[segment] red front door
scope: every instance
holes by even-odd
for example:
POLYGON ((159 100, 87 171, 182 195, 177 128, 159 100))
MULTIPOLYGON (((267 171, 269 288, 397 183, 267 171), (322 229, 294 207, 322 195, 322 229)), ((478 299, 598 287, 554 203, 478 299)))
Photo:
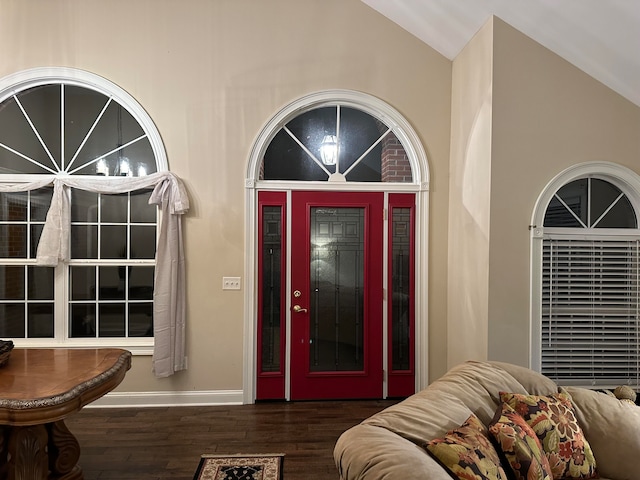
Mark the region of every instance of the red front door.
POLYGON ((383 218, 384 194, 379 192, 309 192, 293 191, 291 200, 291 287, 288 293, 291 307, 290 399, 381 398, 383 393, 382 321, 383 311, 383 218))

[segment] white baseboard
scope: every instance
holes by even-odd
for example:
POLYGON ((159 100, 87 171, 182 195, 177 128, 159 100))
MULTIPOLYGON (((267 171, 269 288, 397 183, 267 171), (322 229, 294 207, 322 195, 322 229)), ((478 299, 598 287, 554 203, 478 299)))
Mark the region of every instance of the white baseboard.
POLYGON ((156 392, 110 392, 103 397, 88 405, 84 408, 115 408, 138 407, 195 406, 238 405, 243 405, 243 394, 242 390, 222 390, 218 391, 184 391, 168 392, 164 391, 156 392))

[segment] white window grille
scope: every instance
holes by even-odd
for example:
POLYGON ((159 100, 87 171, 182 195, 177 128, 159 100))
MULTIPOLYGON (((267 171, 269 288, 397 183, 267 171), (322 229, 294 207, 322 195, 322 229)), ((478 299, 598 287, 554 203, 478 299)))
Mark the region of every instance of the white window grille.
MULTIPOLYGON (((153 345, 153 297, 157 226, 157 206, 149 204, 152 186, 110 195, 76 187, 68 190, 71 223, 68 259, 55 266, 42 266, 36 260, 36 253, 54 191, 51 183, 41 188, 22 192, 2 191, 0 198, 0 337, 13 339, 17 345, 116 345, 150 352, 153 345)), ((0 88, 0 187, 37 182, 47 183, 47 178, 80 177, 95 185, 149 175, 166 170, 166 160, 157 131, 144 111, 131 97, 110 82, 89 73, 68 69, 48 68, 24 72, 4 79, 0 88)))

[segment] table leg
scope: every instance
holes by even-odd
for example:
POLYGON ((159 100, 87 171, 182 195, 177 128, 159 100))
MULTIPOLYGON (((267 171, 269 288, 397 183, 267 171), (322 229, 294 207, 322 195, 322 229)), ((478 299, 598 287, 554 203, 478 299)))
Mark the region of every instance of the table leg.
POLYGON ((0 478, 10 480, 83 480, 82 469, 77 465, 80 455, 80 449, 78 441, 68 429, 62 420, 50 424, 21 427, 13 426, 6 426, 0 427, 0 478))
POLYGON ((44 425, 33 425, 35 426, 17 427, 10 427, 8 443, 7 468, 7 476, 8 480, 46 480, 48 475, 47 432, 44 425))
POLYGON ((77 464, 80 456, 80 447, 78 442, 74 435, 68 429, 63 420, 46 425, 49 433, 49 457, 50 479, 63 480, 82 480, 83 476, 80 468, 77 464))

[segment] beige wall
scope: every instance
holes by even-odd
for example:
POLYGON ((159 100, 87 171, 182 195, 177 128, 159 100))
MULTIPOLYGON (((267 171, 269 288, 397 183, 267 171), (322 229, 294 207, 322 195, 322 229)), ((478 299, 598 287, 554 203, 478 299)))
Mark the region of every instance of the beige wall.
POLYGON ((430 214, 430 329, 429 368, 436 376, 445 371, 446 348, 440 341, 446 330, 447 224, 451 62, 358 0, 116 0, 102 2, 81 0, 0 0, 1 77, 30 67, 65 66, 86 70, 107 78, 131 94, 149 113, 163 137, 171 170, 185 180, 193 207, 185 220, 188 302, 187 351, 190 370, 160 381, 151 376, 150 357, 138 357, 119 391, 206 391, 242 389, 243 366, 243 292, 221 291, 221 276, 242 276, 244 271, 244 181, 250 149, 262 126, 283 106, 308 93, 329 89, 353 89, 377 96, 401 112, 419 134, 429 158, 431 175, 430 214))
POLYGON ((490 20, 472 39, 454 60, 452 74, 452 112, 449 211, 449 230, 448 321, 447 364, 452 366, 470 359, 487 359, 488 314, 488 294, 490 229, 491 155, 493 25, 490 20))
POLYGON ((633 104, 499 19, 494 20, 494 30, 492 155, 490 228, 491 232, 489 273, 489 358, 525 365, 529 364, 530 233, 528 229, 537 199, 551 179, 571 165, 592 161, 618 162, 640 174, 640 108, 633 104))
POLYGON ((449 224, 448 353, 448 367, 469 359, 493 359, 529 366, 531 357, 530 280, 530 223, 536 201, 551 179, 571 165, 592 161, 606 161, 620 164, 640 173, 640 109, 498 18, 493 18, 486 23, 453 62, 449 224))

